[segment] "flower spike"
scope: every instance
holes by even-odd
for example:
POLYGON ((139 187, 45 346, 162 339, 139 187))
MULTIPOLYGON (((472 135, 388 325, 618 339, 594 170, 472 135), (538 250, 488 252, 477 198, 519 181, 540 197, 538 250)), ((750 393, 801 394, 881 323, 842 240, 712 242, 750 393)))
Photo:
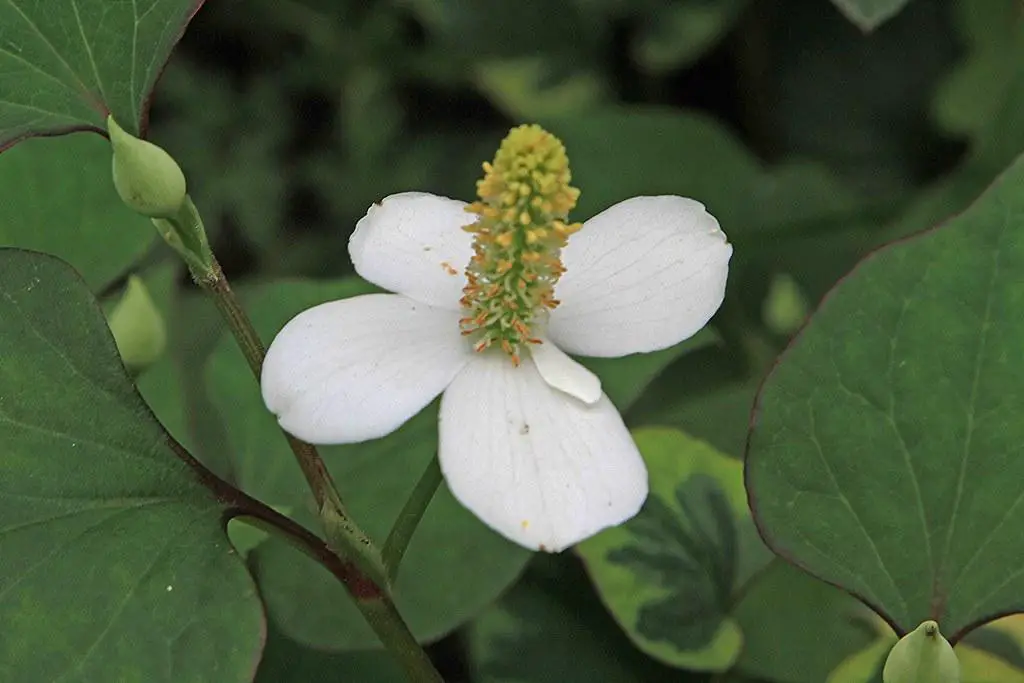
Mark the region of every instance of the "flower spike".
POLYGON ((557 138, 537 125, 524 125, 512 129, 501 145, 493 161, 482 165, 486 176, 476 184, 479 200, 466 207, 466 211, 479 215, 479 220, 463 228, 474 235, 473 256, 466 270, 467 282, 461 302, 464 314, 460 322, 464 335, 475 335, 474 348, 479 352, 496 345, 509 355, 515 365, 519 364, 523 345, 541 343, 534 332, 536 318, 559 305, 554 296, 554 286, 565 269, 561 260, 561 251, 570 235, 582 228, 580 223, 568 224, 568 213, 576 204, 580 191, 569 185, 571 176, 564 146, 557 138))

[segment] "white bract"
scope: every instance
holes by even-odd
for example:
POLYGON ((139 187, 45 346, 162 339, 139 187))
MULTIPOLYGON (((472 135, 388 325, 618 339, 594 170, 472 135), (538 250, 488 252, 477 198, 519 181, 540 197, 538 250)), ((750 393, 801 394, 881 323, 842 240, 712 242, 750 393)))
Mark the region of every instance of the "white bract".
POLYGON ((557 551, 634 516, 649 492, 645 466, 622 419, 600 387, 600 380, 564 352, 608 358, 669 347, 693 335, 706 324, 723 300, 731 249, 716 220, 697 201, 675 196, 640 197, 621 202, 587 221, 561 252, 566 271, 556 286, 557 306, 518 367, 495 347, 478 353, 460 330, 460 298, 467 281, 462 269, 472 256, 472 236, 460 227, 476 220, 461 202, 418 192, 388 196, 361 219, 348 245, 353 264, 363 278, 394 293, 366 295, 319 305, 296 316, 283 328, 268 351, 262 374, 263 399, 286 431, 313 443, 351 443, 377 438, 394 431, 441 393, 439 460, 453 496, 492 528, 527 548, 557 551))

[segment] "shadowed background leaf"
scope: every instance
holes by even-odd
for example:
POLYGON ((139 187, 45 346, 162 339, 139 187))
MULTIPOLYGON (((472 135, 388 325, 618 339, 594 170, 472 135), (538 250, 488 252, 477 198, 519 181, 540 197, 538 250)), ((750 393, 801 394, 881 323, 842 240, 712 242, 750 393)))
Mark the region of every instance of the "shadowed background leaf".
POLYGON ((93 291, 100 291, 124 273, 130 264, 140 258, 157 236, 149 221, 124 206, 114 189, 111 178, 111 151, 109 143, 99 136, 82 133, 62 138, 28 140, 0 154, 0 186, 3 190, 3 198, 0 202, 0 246, 19 247, 53 254, 69 262, 82 276, 93 291))
POLYGON ((549 681, 564 683, 588 683, 597 679, 609 683, 679 683, 701 680, 698 675, 669 668, 635 650, 602 607, 598 598, 589 588, 587 578, 581 567, 569 557, 554 557, 539 555, 533 561, 521 581, 471 624, 468 635, 470 656, 476 680, 480 683, 545 683, 549 681))

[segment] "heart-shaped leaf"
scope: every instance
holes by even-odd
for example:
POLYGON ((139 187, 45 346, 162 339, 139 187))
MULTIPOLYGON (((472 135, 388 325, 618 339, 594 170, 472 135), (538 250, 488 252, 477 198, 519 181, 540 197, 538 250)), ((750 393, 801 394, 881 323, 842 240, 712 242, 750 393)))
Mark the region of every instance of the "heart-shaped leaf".
POLYGON ((69 266, 50 256, 5 248, 0 251, 0 463, 0 624, 0 680, 25 682, 164 681, 251 681, 262 645, 263 613, 251 579, 227 540, 223 525, 230 508, 210 489, 227 486, 215 480, 170 439, 146 407, 127 378, 100 310, 86 287, 69 266))
POLYGON ((647 428, 633 432, 650 472, 651 492, 640 514, 622 526, 609 529, 577 546, 602 599, 630 637, 643 651, 671 665, 703 671, 725 671, 733 665, 742 647, 742 633, 732 614, 740 586, 771 557, 757 538, 746 510, 740 463, 675 430, 647 428))
POLYGON ((0 118, 0 149, 24 137, 86 129, 106 130, 105 122, 108 112, 127 130, 136 134, 144 127, 150 93, 168 56, 203 0, 135 0, 131 2, 112 2, 108 0, 70 0, 66 3, 35 0, 3 0, 0 4, 0 118))
POLYGON ((126 270, 131 263, 139 258, 157 236, 150 222, 126 208, 116 193, 111 180, 111 152, 109 143, 99 136, 80 134, 57 139, 45 138, 28 140, 0 154, 0 185, 3 189, 3 199, 0 203, 0 246, 18 247, 54 254, 72 264, 94 291, 102 289, 126 270))
POLYGON ((932 231, 888 247, 867 258, 833 290, 764 384, 750 442, 745 476, 751 504, 762 533, 773 549, 815 574, 861 596, 902 634, 931 618, 955 641, 966 629, 1004 613, 1024 610, 1023 536, 1024 514, 1024 316, 1024 233, 1019 226, 1024 210, 1024 162, 1018 162, 967 211, 932 231))

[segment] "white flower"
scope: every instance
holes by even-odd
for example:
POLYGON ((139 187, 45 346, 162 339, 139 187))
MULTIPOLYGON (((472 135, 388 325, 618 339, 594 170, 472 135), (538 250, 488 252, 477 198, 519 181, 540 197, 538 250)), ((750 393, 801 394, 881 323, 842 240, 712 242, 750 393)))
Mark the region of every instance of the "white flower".
POLYGON ((722 302, 732 250, 716 220, 697 201, 675 196, 639 197, 619 203, 590 219, 561 252, 566 271, 554 288, 559 304, 518 367, 496 347, 477 353, 460 330, 460 299, 467 281, 463 270, 473 254, 471 235, 460 228, 477 220, 460 201, 420 193, 390 195, 359 221, 348 248, 358 274, 394 294, 366 295, 319 305, 296 316, 283 328, 268 351, 262 374, 263 399, 286 431, 313 443, 351 443, 377 438, 394 431, 441 393, 439 459, 446 481, 455 497, 493 529, 527 548, 558 551, 636 514, 648 493, 647 471, 627 428, 592 373, 565 354, 612 357, 667 348, 693 335, 706 324, 722 302))

